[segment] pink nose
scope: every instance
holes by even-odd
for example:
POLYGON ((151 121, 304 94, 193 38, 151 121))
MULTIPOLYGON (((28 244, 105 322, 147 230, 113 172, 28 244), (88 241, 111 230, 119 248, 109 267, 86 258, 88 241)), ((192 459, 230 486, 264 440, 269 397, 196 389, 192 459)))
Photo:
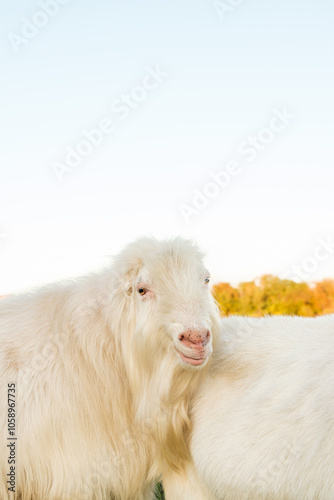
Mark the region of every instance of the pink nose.
POLYGON ((187 347, 191 347, 191 348, 195 347, 204 346, 203 347, 207 345, 210 339, 211 334, 209 330, 192 330, 190 329, 185 332, 179 335, 179 341, 184 345, 187 347))

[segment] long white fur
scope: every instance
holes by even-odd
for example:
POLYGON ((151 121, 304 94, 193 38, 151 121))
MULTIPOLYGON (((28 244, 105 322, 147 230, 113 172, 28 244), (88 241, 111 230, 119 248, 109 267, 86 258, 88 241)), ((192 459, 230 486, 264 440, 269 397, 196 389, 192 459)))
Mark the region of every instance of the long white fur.
POLYGON ((201 383, 192 411, 193 431, 191 446, 194 468, 180 474, 175 473, 165 478, 166 499, 171 500, 260 500, 332 500, 334 496, 334 315, 329 315, 313 319, 292 317, 270 317, 259 319, 232 317, 221 320, 220 337, 207 378, 201 383))
POLYGON ((168 467, 183 471, 187 462, 187 436, 190 428, 189 401, 199 381, 204 375, 208 365, 194 368, 186 366, 175 352, 179 334, 186 328, 211 328, 213 340, 218 331, 218 312, 205 281, 206 273, 202 263, 202 255, 192 243, 179 239, 160 242, 150 238, 143 238, 131 244, 120 254, 111 267, 100 273, 69 283, 49 286, 31 294, 20 295, 0 301, 0 430, 2 437, 0 451, 0 499, 15 498, 23 500, 139 500, 152 498, 154 482, 168 467), (7 383, 16 383, 16 412, 17 432, 16 461, 16 495, 9 497, 6 481, 9 470, 7 440, 7 383), (144 282, 151 290, 144 298, 136 292, 139 284, 144 282))

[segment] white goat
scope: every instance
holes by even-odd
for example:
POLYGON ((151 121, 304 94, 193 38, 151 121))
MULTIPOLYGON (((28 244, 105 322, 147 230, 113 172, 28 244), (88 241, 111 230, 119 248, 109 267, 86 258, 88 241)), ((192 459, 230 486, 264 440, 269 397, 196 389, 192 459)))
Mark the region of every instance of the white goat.
POLYGON ((334 500, 334 315, 311 319, 292 317, 274 317, 259 319, 236 317, 222 319, 220 338, 214 353, 207 377, 201 384, 192 409, 193 431, 191 445, 194 468, 189 467, 186 472, 167 475, 164 481, 167 500, 260 500, 334 500))
POLYGON ((202 255, 192 243, 179 239, 162 242, 147 238, 136 241, 122 252, 111 267, 103 272, 65 284, 52 285, 35 292, 5 299, 0 302, 0 402, 2 445, 0 449, 0 499, 17 498, 21 500, 102 500, 111 499, 128 500, 153 498, 153 485, 159 475, 170 467, 181 470, 188 459, 189 401, 200 379, 205 373, 219 325, 219 316, 208 286, 208 273, 202 263, 202 255), (16 387, 10 398, 16 400, 16 408, 8 411, 8 418, 15 414, 17 427, 16 442, 8 433, 12 426, 7 419, 7 390, 16 387), (11 449, 8 443, 17 450, 12 470, 8 462, 11 449))

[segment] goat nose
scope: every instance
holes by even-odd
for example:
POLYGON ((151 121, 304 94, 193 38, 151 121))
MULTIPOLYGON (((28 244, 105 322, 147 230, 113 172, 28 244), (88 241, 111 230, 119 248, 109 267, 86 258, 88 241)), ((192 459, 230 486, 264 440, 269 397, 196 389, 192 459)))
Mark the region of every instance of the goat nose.
POLYGON ((211 334, 209 330, 188 330, 179 335, 179 341, 183 343, 185 346, 189 347, 193 347, 196 345, 206 346, 210 340, 211 334))

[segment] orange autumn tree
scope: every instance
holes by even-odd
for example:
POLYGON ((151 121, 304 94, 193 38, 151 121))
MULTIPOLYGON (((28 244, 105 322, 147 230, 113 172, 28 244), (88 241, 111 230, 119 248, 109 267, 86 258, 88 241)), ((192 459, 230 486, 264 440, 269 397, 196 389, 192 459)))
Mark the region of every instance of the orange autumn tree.
POLYGON ((314 284, 302 283, 297 283, 291 280, 281 279, 275 276, 269 275, 265 275, 255 281, 240 283, 236 288, 227 283, 220 283, 213 286, 212 293, 220 308, 222 316, 227 316, 235 314, 259 317, 265 315, 281 315, 279 314, 313 317, 322 314, 334 313, 334 280, 327 279, 314 284))

